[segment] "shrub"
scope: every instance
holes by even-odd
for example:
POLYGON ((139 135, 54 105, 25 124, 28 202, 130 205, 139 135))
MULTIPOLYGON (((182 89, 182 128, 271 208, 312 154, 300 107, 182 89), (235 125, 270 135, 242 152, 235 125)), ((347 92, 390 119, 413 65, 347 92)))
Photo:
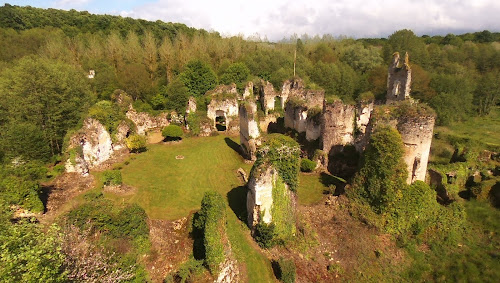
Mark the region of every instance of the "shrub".
POLYGON ((313 171, 316 167, 317 163, 309 159, 305 158, 301 160, 301 171, 304 172, 309 172, 313 171))
POLYGON ((33 212, 44 212, 44 206, 42 202, 39 197, 39 193, 41 192, 41 189, 37 182, 24 179, 12 176, 10 176, 0 181, 0 193, 2 196, 8 203, 20 205, 20 206, 33 212))
POLYGON ((288 283, 294 283, 296 278, 296 268, 294 263, 293 260, 288 259, 284 259, 282 256, 278 261, 278 267, 279 271, 278 272, 279 278, 278 278, 281 282, 288 283))
POLYGON ((171 124, 171 125, 166 126, 162 131, 162 136, 167 139, 179 139, 182 137, 183 133, 183 131, 181 127, 180 126, 171 124))
POLYGON ((122 178, 121 171, 117 170, 109 170, 103 172, 102 180, 104 185, 121 185, 122 183, 122 178))
POLYGON ((275 243, 274 239, 276 235, 275 232, 275 227, 274 223, 268 224, 265 223, 261 221, 256 225, 255 230, 254 238, 259 245, 260 247, 268 249, 274 247, 275 243))
POLYGON ((120 210, 104 198, 102 194, 89 193, 84 196, 86 202, 69 212, 67 221, 82 230, 90 229, 94 231, 99 231, 103 234, 117 238, 129 238, 136 239, 142 237, 147 237, 149 233, 149 229, 146 222, 147 216, 144 210, 136 204, 131 204, 120 210))
POLYGON ((146 150, 146 137, 138 134, 136 134, 129 136, 126 140, 127 147, 128 147, 131 152, 142 152, 146 150))

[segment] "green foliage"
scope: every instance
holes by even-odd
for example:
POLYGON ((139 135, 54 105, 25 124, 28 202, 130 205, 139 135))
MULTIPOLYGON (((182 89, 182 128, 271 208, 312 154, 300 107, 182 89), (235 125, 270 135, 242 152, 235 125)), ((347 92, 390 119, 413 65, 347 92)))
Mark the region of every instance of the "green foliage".
POLYGON ((29 142, 33 147, 41 144, 40 130, 34 128, 43 129, 44 145, 41 152, 44 159, 47 144, 53 155, 61 152, 63 140, 67 130, 75 126, 88 107, 91 97, 88 83, 78 68, 61 62, 32 57, 24 57, 15 64, 15 66, 3 72, 0 78, 0 91, 3 95, 0 105, 0 112, 5 111, 4 116, 0 120, 5 119, 13 123, 23 123, 16 130, 10 131, 17 135, 21 134, 35 139, 29 142))
POLYGON ((187 103, 189 99, 189 90, 184 84, 181 79, 176 79, 169 83, 164 90, 164 94, 166 97, 165 107, 168 109, 175 110, 179 114, 185 113, 187 103))
POLYGON ((417 235, 424 231, 428 226, 433 225, 438 212, 442 210, 436 199, 436 194, 435 190, 431 189, 428 185, 421 181, 417 181, 401 191, 401 194, 395 202, 391 215, 387 222, 386 229, 393 234, 410 234, 417 235))
POLYGON ((476 90, 474 100, 476 106, 477 104, 478 111, 480 115, 486 115, 490 113, 492 109, 500 100, 500 84, 498 79, 500 74, 497 70, 494 72, 489 72, 483 76, 478 84, 478 88, 476 90))
POLYGON ((302 172, 311 172, 315 169, 317 164, 313 161, 309 159, 305 158, 304 157, 301 161, 301 165, 300 168, 302 172))
POLYGON ((36 181, 30 180, 26 178, 10 175, 3 178, 0 182, 0 198, 4 199, 7 203, 12 204, 20 205, 20 206, 33 212, 44 212, 44 206, 39 197, 40 192, 41 194, 41 189, 39 185, 36 181))
POLYGON ((146 144, 147 142, 146 137, 138 134, 135 134, 130 136, 126 139, 126 143, 128 148, 131 152, 142 152, 146 150, 146 144))
POLYGON ((0 281, 5 282, 67 282, 67 274, 64 270, 64 263, 65 257, 61 250, 61 237, 57 226, 51 226, 46 234, 39 225, 22 221, 17 224, 8 224, 0 229, 0 241, 1 245, 0 254, 0 281))
POLYGON ((181 138, 183 135, 183 131, 181 127, 180 126, 171 124, 162 129, 162 136, 165 138, 181 138))
POLYGON ((197 97, 204 95, 207 91, 214 88, 217 84, 217 79, 215 73, 209 65, 202 61, 196 60, 197 61, 192 61, 187 64, 185 69, 180 75, 180 79, 184 84, 188 88, 190 95, 197 97))
POLYGON ((26 122, 11 122, 4 125, 0 129, 2 133, 0 137, 0 148, 4 153, 7 158, 21 158, 24 160, 39 160, 47 162, 51 157, 51 149, 49 143, 47 143, 43 129, 32 123, 26 122))
POLYGON ((278 278, 281 282, 288 283, 294 283, 296 279, 296 269, 294 261, 290 259, 286 259, 282 257, 280 257, 280 258, 277 263, 278 263, 279 274, 279 278, 278 278))
POLYGON ((276 244, 275 239, 276 235, 275 230, 275 224, 273 223, 267 224, 262 221, 260 221, 255 227, 254 237, 256 242, 258 243, 260 247, 268 249, 273 247, 276 244))
POLYGON ((240 91, 244 88, 244 85, 248 79, 249 75, 250 75, 250 71, 247 66, 243 63, 239 62, 241 63, 234 63, 227 68, 223 73, 220 78, 220 83, 228 85, 228 84, 235 83, 240 91))
POLYGON ((122 209, 120 209, 104 198, 102 194, 94 194, 84 195, 87 201, 83 204, 70 211, 67 216, 68 222, 74 225, 83 231, 89 229, 95 232, 99 232, 114 238, 126 238, 130 239, 147 238, 149 234, 149 229, 146 221, 147 216, 144 210, 136 204, 127 205, 122 209))
POLYGON ((269 164, 274 166, 278 171, 280 176, 287 185, 289 186, 290 190, 295 191, 298 185, 298 174, 300 166, 300 148, 297 142, 289 137, 278 134, 271 134, 266 137, 263 144, 257 153, 257 159, 251 171, 260 169, 263 164, 269 164))
POLYGON ((397 197, 406 186, 407 171, 403 159, 403 145, 400 134, 393 128, 380 126, 373 134, 364 155, 363 165, 360 171, 356 175, 353 184, 352 190, 348 191, 348 195, 352 198, 360 201, 369 204, 376 213, 382 213, 388 211, 395 201, 397 197))
POLYGON ((288 191, 280 175, 278 177, 273 185, 272 192, 272 196, 273 204, 271 210, 272 221, 275 225, 274 232, 275 234, 274 241, 279 244, 283 243, 289 240, 294 236, 296 231, 295 224, 295 213, 291 193, 292 192, 288 191))
POLYGON ((191 257, 185 262, 184 262, 174 274, 167 277, 164 281, 168 283, 171 282, 177 282, 181 283, 190 282, 196 282, 196 278, 203 273, 204 269, 202 260, 197 260, 191 257))
POLYGON ((224 199, 220 194, 214 191, 210 191, 205 193, 201 203, 201 207, 198 219, 193 223, 194 227, 203 231, 203 243, 205 251, 205 264, 212 274, 216 275, 220 271, 219 268, 220 264, 224 261, 225 255, 224 255, 226 232, 226 207, 224 199))
POLYGON ((199 135, 200 131, 200 125, 201 119, 199 113, 195 112, 196 113, 189 113, 187 117, 187 124, 188 124, 191 135, 195 136, 199 135))
POLYGON ((121 171, 117 170, 106 170, 108 171, 104 171, 102 175, 102 180, 103 184, 108 186, 111 185, 121 185, 122 183, 122 178, 121 171))
POLYGON ((150 102, 153 109, 156 110, 161 110, 165 108, 165 103, 166 105, 167 99, 161 94, 156 94, 156 95, 152 97, 150 102))
POLYGON ((104 100, 97 103, 90 108, 88 116, 101 122, 109 133, 111 134, 115 133, 118 126, 120 122, 126 118, 125 114, 121 110, 118 105, 111 102, 111 101, 104 100))

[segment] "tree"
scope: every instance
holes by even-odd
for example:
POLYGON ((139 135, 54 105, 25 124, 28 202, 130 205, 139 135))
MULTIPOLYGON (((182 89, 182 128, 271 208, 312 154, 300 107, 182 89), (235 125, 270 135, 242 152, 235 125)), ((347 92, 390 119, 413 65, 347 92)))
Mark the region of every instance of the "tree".
POLYGON ((493 107, 497 104, 500 99, 500 85, 499 78, 500 74, 497 70, 493 72, 489 72, 482 77, 478 85, 478 87, 475 93, 474 101, 478 108, 479 115, 488 115, 493 107))
POLYGON ((165 88, 163 93, 166 97, 165 105, 167 109, 174 110, 180 114, 185 112, 187 103, 189 99, 189 90, 179 78, 176 78, 165 88))
POLYGON ((0 281, 5 282, 67 282, 66 273, 63 267, 65 258, 61 250, 61 238, 57 226, 52 226, 47 233, 43 233, 39 225, 22 221, 20 224, 4 224, 0 232, 0 242, 3 246, 0 250, 0 281))
POLYGON ((225 84, 235 83, 237 85, 238 89, 243 89, 246 82, 250 74, 250 71, 247 66, 243 63, 235 63, 231 65, 223 72, 221 76, 220 83, 225 84))
POLYGON ((416 36, 411 30, 404 29, 394 32, 388 39, 387 43, 384 47, 383 53, 385 61, 390 61, 391 57, 394 52, 398 52, 401 54, 405 54, 407 51, 412 61, 422 66, 427 66, 428 60, 428 56, 425 44, 423 39, 416 36))
POLYGON ((45 141, 49 144, 52 155, 61 152, 63 139, 68 129, 76 125, 88 107, 91 99, 88 82, 83 72, 69 65, 44 59, 29 57, 24 57, 14 67, 5 71, 0 79, 0 93, 4 94, 0 108, 6 109, 9 119, 13 123, 29 123, 36 126, 43 131, 45 141))
POLYGON ((188 63, 184 71, 180 75, 180 79, 188 89, 190 94, 196 97, 199 97, 203 95, 209 90, 214 88, 217 84, 217 79, 215 73, 208 64, 199 60, 195 60, 188 63))

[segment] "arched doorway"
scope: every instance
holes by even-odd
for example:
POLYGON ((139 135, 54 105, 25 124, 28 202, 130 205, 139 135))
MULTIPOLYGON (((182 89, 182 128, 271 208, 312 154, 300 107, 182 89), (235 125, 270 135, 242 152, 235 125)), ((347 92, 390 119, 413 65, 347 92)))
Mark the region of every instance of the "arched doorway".
POLYGON ((219 131, 226 131, 227 127, 226 123, 226 119, 225 112, 221 110, 217 110, 216 113, 215 126, 218 132, 219 131))

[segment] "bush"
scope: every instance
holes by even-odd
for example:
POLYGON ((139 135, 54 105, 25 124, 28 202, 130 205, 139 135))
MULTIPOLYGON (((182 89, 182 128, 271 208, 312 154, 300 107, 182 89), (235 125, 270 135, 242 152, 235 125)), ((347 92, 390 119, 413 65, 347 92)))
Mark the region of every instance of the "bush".
POLYGON ((10 176, 0 181, 0 193, 2 197, 10 204, 15 204, 20 206, 33 212, 44 212, 44 206, 42 202, 39 197, 39 193, 41 192, 41 189, 37 182, 24 179, 12 176, 10 176))
POLYGON ((268 224, 265 223, 261 221, 256 225, 255 229, 255 233, 254 237, 256 241, 259 245, 260 247, 268 249, 274 247, 275 243, 274 239, 276 235, 275 231, 275 227, 274 223, 268 224))
POLYGON ((305 158, 301 160, 301 171, 304 172, 311 172, 315 169, 317 164, 313 161, 309 159, 305 158))
POLYGON ((142 152, 146 150, 146 137, 141 135, 135 134, 130 136, 126 139, 127 148, 128 147, 131 152, 142 152))
POLYGON ((111 185, 121 185, 122 183, 122 178, 121 171, 117 170, 107 170, 109 171, 104 171, 103 174, 102 180, 104 185, 108 186, 111 185))
POLYGON ((296 278, 296 268, 294 263, 293 260, 288 259, 284 259, 282 256, 278 261, 278 270, 279 268, 278 274, 278 278, 281 282, 288 283, 294 283, 296 278))
POLYGON ((105 235, 115 238, 129 238, 136 239, 140 237, 147 237, 149 233, 149 229, 146 222, 147 216, 144 210, 136 204, 131 204, 120 210, 104 198, 102 194, 89 193, 84 196, 86 202, 69 212, 67 221, 82 230, 90 229, 93 231, 98 231, 105 235))
POLYGON ((162 136, 167 139, 180 139, 182 136, 183 135, 183 131, 181 127, 180 126, 171 124, 171 125, 166 126, 162 131, 162 136))

